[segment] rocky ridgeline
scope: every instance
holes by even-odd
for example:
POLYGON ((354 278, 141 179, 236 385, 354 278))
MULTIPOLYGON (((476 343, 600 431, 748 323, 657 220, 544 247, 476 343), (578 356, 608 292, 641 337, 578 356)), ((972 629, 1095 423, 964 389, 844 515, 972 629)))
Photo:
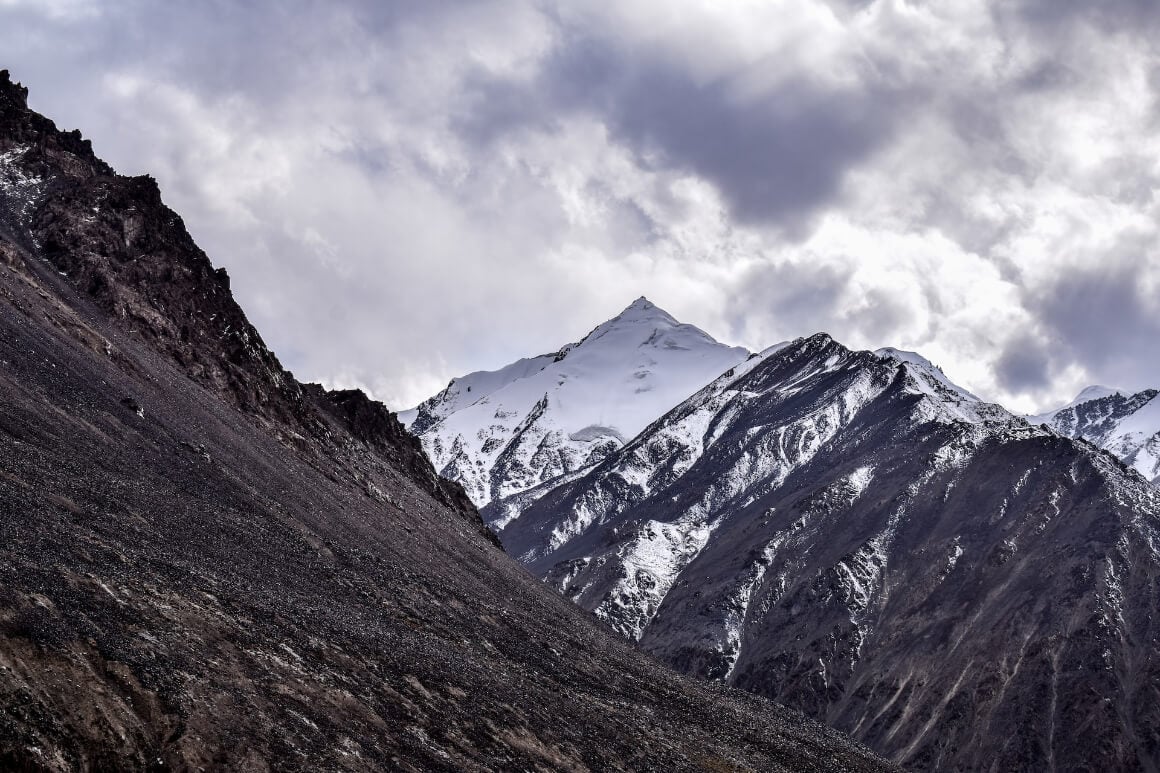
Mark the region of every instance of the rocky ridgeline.
MULTIPOLYGON (((79 132, 58 132, 52 122, 27 108, 27 90, 0 74, 0 110, 3 114, 0 148, 8 167, 42 183, 33 186, 34 205, 25 221, 8 224, 15 241, 55 267, 73 286, 120 322, 120 331, 144 340, 171 358, 192 379, 274 428, 291 427, 298 432, 283 434, 289 440, 308 437, 321 455, 332 456, 338 451, 330 425, 337 421, 356 438, 373 442, 427 482, 433 494, 479 525, 478 516, 458 485, 433 475, 420 447, 383 405, 348 391, 330 392, 316 385, 301 385, 279 362, 233 298, 226 269, 214 267, 189 234, 181 218, 163 203, 156 181, 150 176, 123 177, 97 158, 79 132)), ((104 342, 116 357, 112 342, 104 342)))

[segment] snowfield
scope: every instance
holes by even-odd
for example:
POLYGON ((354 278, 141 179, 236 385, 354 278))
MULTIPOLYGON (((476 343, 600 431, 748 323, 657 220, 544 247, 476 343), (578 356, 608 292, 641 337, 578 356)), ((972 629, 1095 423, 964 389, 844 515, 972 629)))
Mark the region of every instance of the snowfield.
POLYGON ((416 408, 399 414, 401 421, 419 436, 441 475, 461 482, 478 507, 519 493, 541 483, 594 464, 618 448, 657 418, 725 371, 744 362, 750 353, 746 349, 722 345, 694 326, 681 323, 642 296, 580 341, 554 353, 517 361, 497 371, 478 372, 453 380, 443 391, 416 408))

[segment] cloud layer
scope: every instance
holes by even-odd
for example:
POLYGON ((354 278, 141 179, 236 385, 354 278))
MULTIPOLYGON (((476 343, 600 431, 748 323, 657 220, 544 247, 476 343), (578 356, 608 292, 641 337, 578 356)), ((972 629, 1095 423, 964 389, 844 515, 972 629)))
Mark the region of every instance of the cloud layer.
POLYGON ((491 367, 574 340, 641 294, 723 339, 755 348, 822 329, 851 346, 918 348, 971 390, 1025 411, 1063 401, 1092 381, 1130 388, 1160 385, 1160 204, 1160 57, 1154 44, 1160 13, 1151 1, 1049 2, 790 0, 781 3, 551 2, 224 2, 161 5, 140 0, 0 0, 0 63, 31 88, 32 106, 93 138, 96 150, 123 173, 152 173, 212 258, 230 270, 239 299, 275 349, 300 377, 368 388, 395 408, 413 404, 464 371, 491 367))

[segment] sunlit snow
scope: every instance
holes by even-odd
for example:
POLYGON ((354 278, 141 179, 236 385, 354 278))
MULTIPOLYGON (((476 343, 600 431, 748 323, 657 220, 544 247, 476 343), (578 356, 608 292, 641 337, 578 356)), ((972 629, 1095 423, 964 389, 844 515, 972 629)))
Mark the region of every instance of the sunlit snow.
POLYGON ((402 421, 416 429, 440 473, 460 481, 479 507, 591 464, 622 445, 645 426, 729 368, 739 365, 750 355, 746 349, 722 345, 694 326, 682 324, 642 297, 613 319, 597 327, 583 340, 552 354, 518 361, 498 371, 474 373, 453 381, 444 391, 416 409, 399 414, 402 421))

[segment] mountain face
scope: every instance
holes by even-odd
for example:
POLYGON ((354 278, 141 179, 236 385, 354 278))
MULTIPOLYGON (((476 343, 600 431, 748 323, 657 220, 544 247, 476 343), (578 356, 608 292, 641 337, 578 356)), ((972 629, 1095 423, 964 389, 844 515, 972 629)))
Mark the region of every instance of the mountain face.
POLYGON ((888 767, 838 734, 764 700, 681 677, 659 666, 527 574, 486 537, 478 514, 458 485, 440 480, 415 439, 381 406, 358 392, 333 392, 294 380, 267 348, 230 295, 228 280, 195 245, 150 179, 117 177, 76 133, 63 133, 26 107, 26 91, 0 72, 0 769, 11 770, 875 770, 888 767))
POLYGON ((1067 437, 1082 438, 1108 451, 1155 484, 1160 483, 1160 391, 1151 389, 1132 394, 1106 387, 1094 386, 1083 390, 1072 403, 1060 409, 1029 419, 1035 423, 1047 425, 1067 437))
POLYGON ((509 551, 559 591, 673 667, 785 702, 843 731, 904 766, 922 770, 1155 770, 1160 751, 1160 492, 1110 455, 979 401, 919 356, 901 351, 856 352, 821 334, 767 350, 726 372, 590 470, 490 504, 483 511, 509 551))
POLYGON ((417 435, 442 476, 462 484, 476 505, 482 506, 594 464, 616 450, 653 420, 727 369, 746 359, 749 351, 722 345, 694 326, 680 323, 643 297, 578 342, 551 354, 518 361, 497 371, 473 373, 452 381, 444 390, 413 410, 400 414, 400 420, 417 435))

